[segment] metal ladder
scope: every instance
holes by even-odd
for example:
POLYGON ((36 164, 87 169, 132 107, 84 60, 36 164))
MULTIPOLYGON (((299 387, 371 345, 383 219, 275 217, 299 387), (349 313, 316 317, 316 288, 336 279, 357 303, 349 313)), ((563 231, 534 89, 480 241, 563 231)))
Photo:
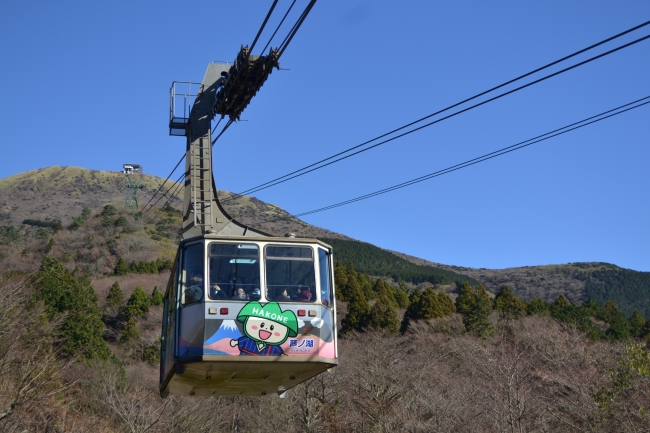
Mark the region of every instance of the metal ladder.
POLYGON ((204 227, 213 225, 213 208, 212 204, 213 194, 211 176, 211 161, 210 134, 201 138, 201 146, 191 146, 190 154, 192 163, 190 164, 191 172, 192 198, 194 218, 194 225, 204 227))

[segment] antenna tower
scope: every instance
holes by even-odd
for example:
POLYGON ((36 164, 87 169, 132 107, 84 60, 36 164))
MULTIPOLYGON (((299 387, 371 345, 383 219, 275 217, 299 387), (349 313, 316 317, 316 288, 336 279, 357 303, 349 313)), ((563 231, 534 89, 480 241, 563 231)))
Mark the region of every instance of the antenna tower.
POLYGON ((142 182, 143 182, 142 176, 136 177, 132 174, 142 174, 141 167, 136 164, 124 164, 124 171, 122 171, 126 174, 127 184, 127 192, 124 203, 124 207, 127 209, 138 209, 137 193, 139 189, 143 188, 142 182))

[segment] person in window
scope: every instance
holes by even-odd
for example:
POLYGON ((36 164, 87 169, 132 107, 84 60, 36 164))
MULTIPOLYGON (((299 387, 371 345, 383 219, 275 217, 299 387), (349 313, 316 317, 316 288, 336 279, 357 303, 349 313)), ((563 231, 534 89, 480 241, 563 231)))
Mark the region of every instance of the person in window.
POLYGON ((298 288, 292 289, 291 292, 292 292, 290 295, 291 300, 296 301, 298 300, 296 299, 302 296, 302 290, 299 286, 298 288))
POLYGON ((236 289, 234 294, 233 297, 234 300, 248 300, 248 297, 245 291, 242 287, 240 287, 236 289))
POLYGON ((287 290, 285 287, 279 295, 276 296, 275 301, 280 302, 286 302, 291 301, 291 299, 287 292, 287 290))
POLYGON ((297 302, 311 302, 312 295, 311 291, 307 289, 303 289, 300 294, 296 299, 297 302))
POLYGON ((329 304, 329 297, 327 291, 324 289, 322 289, 321 292, 321 296, 322 304, 326 306, 330 305, 329 304))
POLYGON ((259 287, 254 287, 251 291, 251 293, 249 297, 250 300, 256 301, 260 300, 261 296, 261 292, 259 287))
POLYGON ((195 274, 190 277, 187 284, 187 287, 184 292, 184 303, 189 303, 196 302, 202 300, 203 296, 203 278, 201 274, 195 274))
POLYGON ((226 293, 215 283, 212 283, 210 289, 210 297, 213 299, 222 299, 227 297, 226 293))

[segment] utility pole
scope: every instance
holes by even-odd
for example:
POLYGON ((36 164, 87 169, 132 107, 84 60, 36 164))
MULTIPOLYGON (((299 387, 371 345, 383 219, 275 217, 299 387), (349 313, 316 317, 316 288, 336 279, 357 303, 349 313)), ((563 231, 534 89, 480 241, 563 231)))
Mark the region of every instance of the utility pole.
POLYGON ((124 203, 124 207, 127 209, 138 209, 137 193, 139 189, 143 188, 142 182, 143 182, 142 176, 135 178, 132 174, 137 173, 142 174, 140 166, 133 164, 124 164, 124 171, 122 171, 126 174, 127 184, 127 192, 124 203), (137 167, 135 171, 133 165, 137 167))

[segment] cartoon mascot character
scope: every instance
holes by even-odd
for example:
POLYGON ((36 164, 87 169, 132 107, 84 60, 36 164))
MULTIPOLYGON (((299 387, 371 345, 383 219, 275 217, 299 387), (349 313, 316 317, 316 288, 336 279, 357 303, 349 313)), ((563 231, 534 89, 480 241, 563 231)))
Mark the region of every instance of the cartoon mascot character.
POLYGON ((263 305, 256 301, 245 304, 236 319, 244 324, 244 336, 230 341, 232 347, 238 346, 241 356, 279 356, 284 355, 281 345, 290 337, 297 337, 298 326, 297 319, 293 311, 282 311, 277 302, 271 302, 263 305))

